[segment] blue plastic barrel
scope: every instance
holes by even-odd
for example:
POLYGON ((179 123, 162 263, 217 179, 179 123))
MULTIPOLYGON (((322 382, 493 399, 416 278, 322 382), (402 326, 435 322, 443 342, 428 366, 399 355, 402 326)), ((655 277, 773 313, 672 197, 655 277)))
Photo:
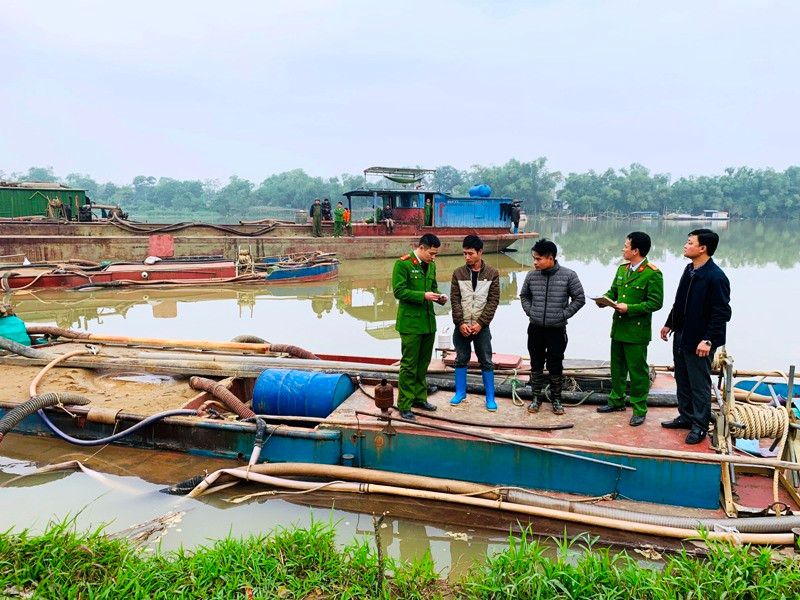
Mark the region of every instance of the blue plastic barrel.
POLYGON ((258 414, 266 414, 284 416, 326 417, 347 398, 354 392, 354 385, 348 376, 341 374, 330 374, 301 370, 267 369, 260 374, 255 383, 253 394, 253 410, 258 414))
POLYGON ((486 184, 478 184, 472 186, 469 190, 469 196, 472 197, 486 198, 491 196, 491 187, 486 184))

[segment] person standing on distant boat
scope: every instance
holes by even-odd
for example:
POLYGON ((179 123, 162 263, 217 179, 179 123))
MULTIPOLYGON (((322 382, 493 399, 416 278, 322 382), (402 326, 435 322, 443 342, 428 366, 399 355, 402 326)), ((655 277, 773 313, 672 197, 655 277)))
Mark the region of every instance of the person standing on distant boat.
POLYGON ((309 211, 309 215, 312 219, 312 236, 317 237, 321 237, 322 235, 321 225, 322 217, 322 207, 319 198, 316 198, 309 211))
POLYGON ((393 217, 393 211, 390 204, 387 203, 383 212, 383 217, 387 230, 387 234, 393 234, 395 223, 393 217))
POLYGON ((435 258, 439 251, 441 243, 438 237, 432 234, 425 234, 421 238, 417 249, 397 260, 393 268, 392 281, 393 294, 398 301, 396 328, 401 338, 401 357, 398 381, 398 397, 397 406, 402 418, 414 420, 413 407, 435 412, 436 406, 427 401, 428 390, 426 377, 432 354, 436 329, 433 301, 444 305, 448 299, 447 295, 439 293, 436 278, 435 258))
POLYGON ((467 235, 462 242, 463 254, 466 264, 456 269, 453 273, 451 283, 451 296, 452 317, 455 328, 453 336, 453 343, 456 350, 455 373, 456 394, 450 401, 450 405, 457 406, 466 398, 467 376, 467 369, 473 345, 480 365, 485 393, 485 406, 488 411, 493 412, 497 410, 495 398, 494 365, 492 359, 491 333, 489 327, 500 301, 500 289, 499 274, 496 269, 485 264, 482 258, 484 244, 477 235, 467 235))
POLYGON ((560 265, 556 259, 558 246, 551 241, 544 239, 535 242, 532 250, 534 269, 527 274, 520 295, 522 307, 529 320, 527 345, 530 357, 531 373, 532 401, 527 412, 534 413, 539 411, 543 398, 543 371, 546 362, 550 380, 550 396, 553 414, 561 415, 565 412, 562 405, 563 373, 563 360, 568 341, 566 327, 568 320, 585 305, 585 296, 580 280, 575 272, 560 265))
POLYGON ((511 219, 513 226, 513 233, 516 234, 519 232, 519 224, 521 216, 521 209, 518 201, 512 201, 511 214, 511 219))
POLYGON ((425 202, 424 213, 424 225, 429 227, 433 225, 433 206, 431 198, 427 198, 425 202))
POLYGON ((322 204, 322 219, 326 221, 332 221, 332 206, 328 198, 324 198, 322 204))
POLYGON ((338 202, 337 206, 333 212, 333 220, 334 224, 333 229, 333 237, 340 237, 342 234, 343 225, 344 221, 344 216, 345 210, 342 202, 338 202))
POLYGON ((685 440, 687 444, 698 444, 707 436, 711 415, 711 387, 710 380, 712 361, 716 348, 724 344, 726 340, 726 326, 732 315, 730 304, 730 283, 724 272, 712 259, 719 242, 719 235, 708 229, 698 229, 689 233, 684 249, 684 256, 692 261, 684 270, 676 294, 675 301, 660 335, 662 340, 668 341, 669 334, 673 334, 673 354, 679 416, 671 421, 662 422, 662 427, 669 429, 686 429, 690 430, 685 440))
POLYGON ((343 215, 343 220, 344 226, 347 230, 350 237, 353 237, 353 232, 351 216, 351 211, 349 208, 345 208, 343 215))
MULTIPOLYGON (((660 270, 646 258, 651 246, 651 240, 648 234, 641 232, 631 232, 627 237, 622 250, 623 262, 618 268, 606 297, 616 302, 615 311, 612 318, 610 364, 612 386, 607 405, 596 408, 598 413, 607 413, 627 410, 625 404, 627 380, 630 375, 630 402, 634 412, 628 425, 638 426, 644 423, 647 410, 647 398, 650 387, 649 368, 647 360, 647 349, 652 337, 652 314, 663 307, 663 276, 660 270)), ((596 301, 597 306, 601 308, 607 306, 596 301)))

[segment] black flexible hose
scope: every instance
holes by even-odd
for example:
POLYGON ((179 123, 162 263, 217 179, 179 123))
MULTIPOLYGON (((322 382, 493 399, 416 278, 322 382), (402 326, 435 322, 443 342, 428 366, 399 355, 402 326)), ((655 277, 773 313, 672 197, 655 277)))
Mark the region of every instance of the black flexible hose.
MULTIPOLYGON (((159 490, 162 493, 183 496, 188 494, 202 482, 206 477, 200 475, 159 490)), ((253 453, 258 457, 265 441, 268 428, 264 420, 258 417, 254 417, 246 420, 249 422, 255 421, 256 425, 256 433, 253 453)))
POLYGON ((8 412, 5 415, 0 421, 0 443, 7 432, 8 433, 23 419, 47 407, 59 404, 85 405, 91 402, 87 398, 79 394, 64 392, 49 392, 37 396, 19 405, 8 412))
POLYGON ((162 412, 152 415, 123 431, 105 438, 94 440, 84 440, 70 436, 59 429, 46 415, 42 409, 38 411, 39 416, 45 423, 57 436, 63 440, 80 446, 84 446, 88 447, 93 446, 105 445, 123 438, 154 422, 167 417, 176 416, 196 416, 198 411, 189 409, 177 409, 162 412))
POLYGON ((266 422, 262 419, 256 416, 255 418, 256 422, 257 429, 255 439, 254 446, 261 448, 266 440, 267 427, 266 422))
POLYGON ((199 485, 205 478, 202 474, 181 482, 177 483, 165 488, 159 490, 160 492, 172 495, 185 496, 199 485))
POLYGON ((0 336, 0 349, 6 350, 13 353, 27 358, 40 359, 50 358, 49 355, 39 350, 22 345, 7 338, 0 336))

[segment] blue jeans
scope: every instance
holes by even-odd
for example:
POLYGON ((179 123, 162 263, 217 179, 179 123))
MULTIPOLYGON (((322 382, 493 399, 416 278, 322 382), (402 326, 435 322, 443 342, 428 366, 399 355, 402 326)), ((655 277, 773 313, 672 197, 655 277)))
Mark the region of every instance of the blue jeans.
POLYGON ((470 359, 471 351, 471 346, 473 346, 482 371, 494 371, 494 366, 492 360, 491 333, 489 327, 485 327, 476 335, 472 335, 467 337, 463 336, 457 327, 453 335, 453 343, 456 350, 456 355, 455 368, 462 368, 467 367, 470 359))

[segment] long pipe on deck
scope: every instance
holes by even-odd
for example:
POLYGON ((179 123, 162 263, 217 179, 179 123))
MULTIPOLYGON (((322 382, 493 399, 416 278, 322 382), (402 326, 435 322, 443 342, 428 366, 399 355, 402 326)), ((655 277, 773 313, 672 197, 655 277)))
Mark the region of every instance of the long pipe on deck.
MULTIPOLYGON (((565 511, 481 498, 427 490, 420 490, 377 484, 344 482, 326 484, 324 489, 332 491, 363 494, 370 493, 409 497, 417 499, 439 501, 491 509, 508 511, 538 517, 558 520, 630 532, 680 539, 698 539, 704 536, 709 539, 756 545, 790 545, 794 543, 794 534, 774 534, 738 533, 709 531, 704 532, 691 528, 679 528, 625 521, 613 518, 579 514, 565 511)), ((243 480, 261 483, 275 487, 306 491, 319 490, 321 485, 317 482, 306 482, 275 477, 254 472, 250 469, 224 469, 211 474, 190 494, 196 496, 203 492, 224 473, 243 480)))
POLYGON ((312 353, 292 345, 263 343, 221 342, 202 340, 180 340, 124 336, 116 336, 79 332, 52 326, 39 326, 25 325, 29 334, 38 335, 51 335, 71 339, 142 345, 150 345, 168 347, 218 350, 243 351, 263 354, 271 351, 276 352, 286 352, 303 359, 313 360, 317 357, 312 353))
MULTIPOLYGON (((392 373, 399 373, 400 365, 364 363, 330 360, 317 360, 312 363, 298 359, 277 358, 256 356, 218 355, 211 356, 202 354, 189 355, 184 353, 156 352, 142 352, 136 355, 141 359, 202 361, 223 363, 232 362, 241 362, 256 363, 268 365, 283 365, 287 367, 309 367, 317 369, 323 368, 340 369, 357 369, 361 371, 366 371, 392 373)), ((446 367, 444 368, 428 368, 428 374, 442 374, 453 375, 453 369, 446 367)), ((498 374, 504 371, 496 370, 498 374)), ((513 371, 507 371, 509 375, 513 371)), ((565 375, 569 374, 565 371, 565 375)))

